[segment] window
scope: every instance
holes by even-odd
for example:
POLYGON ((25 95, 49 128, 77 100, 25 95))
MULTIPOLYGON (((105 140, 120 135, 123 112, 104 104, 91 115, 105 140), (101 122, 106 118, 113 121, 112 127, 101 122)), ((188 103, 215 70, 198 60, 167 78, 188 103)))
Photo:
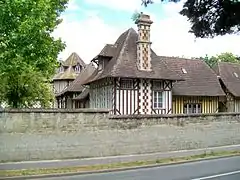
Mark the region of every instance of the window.
POLYGON ((152 89, 155 90, 162 90, 163 88, 163 82, 161 81, 154 80, 152 85, 152 89))
POLYGON ((182 68, 182 71, 185 75, 187 72, 185 68, 182 68))
POLYGON ((64 72, 64 67, 62 66, 59 68, 59 72, 62 73, 64 72))
POLYGON ((188 103, 189 104, 184 104, 184 114, 198 113, 202 113, 202 109, 201 104, 197 103, 192 104, 188 103))
POLYGON ((100 60, 98 62, 98 69, 99 71, 103 70, 104 66, 103 62, 104 61, 100 60))
POLYGON ((81 69, 81 68, 78 64, 75 68, 75 72, 80 73, 81 69))
POLYGON ((133 89, 133 80, 131 79, 122 79, 120 83, 121 90, 122 89, 133 89))
POLYGON ((239 78, 237 77, 239 77, 237 73, 235 71, 234 73, 235 77, 239 78))
POLYGON ((158 109, 163 108, 163 92, 157 91, 153 91, 153 107, 154 109, 158 109))

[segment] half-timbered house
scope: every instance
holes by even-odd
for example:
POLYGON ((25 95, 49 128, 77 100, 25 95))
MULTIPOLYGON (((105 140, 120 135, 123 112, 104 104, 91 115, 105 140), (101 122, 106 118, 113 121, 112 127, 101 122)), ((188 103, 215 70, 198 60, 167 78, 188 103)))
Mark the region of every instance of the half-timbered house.
POLYGON ((166 63, 158 56, 155 53, 151 48, 150 33, 150 27, 152 23, 149 16, 142 13, 136 22, 138 29, 138 34, 134 29, 130 28, 122 34, 113 45, 108 44, 103 49, 92 61, 96 63, 98 67, 90 78, 86 80, 84 84, 89 85, 90 108, 107 108, 111 109, 112 114, 120 115, 133 114, 168 114, 172 113, 172 87, 173 83, 183 80, 181 76, 167 67, 166 63))
POLYGON ((92 63, 90 63, 83 69, 81 71, 76 78, 69 86, 59 93, 56 94, 57 103, 57 107, 60 108, 66 108, 70 109, 75 108, 88 108, 89 106, 89 96, 84 95, 88 92, 88 87, 83 87, 82 84, 86 79, 90 77, 95 70, 96 69, 92 63))
POLYGON ((73 53, 64 61, 60 61, 60 66, 57 71, 57 72, 53 78, 53 81, 54 93, 59 93, 69 86, 75 79, 81 71, 83 69, 87 66, 86 65, 83 60, 79 57, 77 53, 73 53))
POLYGON ((240 64, 238 63, 222 62, 218 62, 216 66, 213 67, 213 68, 217 74, 222 87, 226 94, 226 98, 224 102, 225 106, 227 112, 240 112, 240 64))
POLYGON ((219 82, 216 74, 203 60, 199 59, 189 59, 174 57, 162 57, 165 61, 168 67, 179 74, 184 78, 184 81, 178 82, 173 85, 173 101, 172 105, 173 113, 176 114, 202 113, 215 113, 219 112, 219 108, 223 102, 225 95, 224 91, 223 91, 219 82))
MULTIPOLYGON (((75 80, 78 75, 86 66, 86 65, 83 60, 79 57, 77 53, 73 52, 65 61, 60 61, 59 64, 60 64, 58 69, 52 80, 54 94, 56 95, 60 93, 64 90, 75 80)), ((58 107, 59 105, 56 100, 56 98, 55 97, 54 107, 58 107)))

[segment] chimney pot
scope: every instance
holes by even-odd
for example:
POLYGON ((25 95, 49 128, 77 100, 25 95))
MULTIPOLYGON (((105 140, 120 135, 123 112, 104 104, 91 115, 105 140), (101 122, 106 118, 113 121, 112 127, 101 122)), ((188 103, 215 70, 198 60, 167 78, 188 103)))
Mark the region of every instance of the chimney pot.
POLYGON ((143 14, 141 11, 140 16, 136 21, 135 23, 137 24, 142 23, 152 24, 153 22, 152 20, 151 22, 150 16, 146 14, 143 14))

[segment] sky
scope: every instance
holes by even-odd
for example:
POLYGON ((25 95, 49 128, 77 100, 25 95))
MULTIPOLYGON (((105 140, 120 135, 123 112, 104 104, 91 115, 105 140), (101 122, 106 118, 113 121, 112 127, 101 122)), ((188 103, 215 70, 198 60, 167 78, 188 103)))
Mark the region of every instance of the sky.
POLYGON ((66 44, 66 49, 59 54, 59 59, 64 60, 73 52, 75 52, 88 64, 101 50, 105 44, 113 44, 120 35, 122 33, 128 29, 131 28, 137 29, 136 25, 131 18, 134 12, 138 11, 149 15, 153 21, 151 28, 151 34, 152 48, 158 55, 165 56, 177 56, 190 58, 204 56, 207 54, 211 56, 226 52, 232 52, 232 53, 240 56, 240 50, 239 46, 240 40, 240 36, 234 35, 229 35, 219 36, 212 39, 206 39, 195 38, 193 34, 189 33, 190 24, 186 18, 178 13, 182 9, 183 1, 178 3, 160 2, 160 0, 154 0, 155 3, 147 7, 141 6, 141 0, 69 0, 68 7, 61 17, 63 21, 52 34, 56 38, 61 38, 66 44))

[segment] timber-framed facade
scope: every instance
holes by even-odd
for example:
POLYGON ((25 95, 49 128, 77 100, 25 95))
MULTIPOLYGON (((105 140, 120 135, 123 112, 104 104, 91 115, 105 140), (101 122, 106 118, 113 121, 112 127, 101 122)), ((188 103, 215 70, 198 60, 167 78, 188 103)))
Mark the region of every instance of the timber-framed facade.
POLYGON ((141 14, 136 21, 138 32, 131 28, 121 34, 114 44, 107 44, 98 55, 91 61, 96 64, 97 68, 93 74, 83 83, 89 87, 90 108, 104 108, 111 109, 111 113, 115 115, 128 115, 151 114, 179 114, 202 113, 214 113, 219 112, 220 105, 225 94, 221 87, 216 74, 206 63, 199 59, 189 59, 173 57, 158 56, 151 48, 150 33, 152 22, 147 14, 141 14))
POLYGON ((121 35, 113 45, 107 44, 97 56, 91 61, 96 63, 98 67, 96 71, 92 75, 85 83, 85 85, 89 85, 90 107, 93 108, 106 108, 111 109, 111 113, 115 115, 127 115, 150 114, 172 114, 172 86, 174 82, 181 81, 183 80, 178 74, 168 68, 165 64, 155 53, 151 48, 150 35, 150 27, 152 23, 149 16, 142 13, 136 23, 138 27, 138 34, 134 29, 130 28, 121 35))
POLYGON ((220 112, 221 107, 224 102, 223 102, 225 94, 219 82, 216 74, 203 60, 199 59, 191 59, 172 57, 162 57, 165 61, 168 67, 176 72, 181 75, 184 79, 184 81, 178 82, 173 84, 173 100, 172 104, 173 114, 183 114, 204 113, 202 114, 211 113, 216 113, 220 112))
POLYGON ((95 68, 93 64, 91 63, 87 65, 86 65, 84 69, 81 70, 81 71, 75 79, 69 86, 64 89, 59 93, 55 94, 55 95, 57 102, 57 107, 60 108, 74 109, 77 108, 89 108, 89 104, 88 87, 84 87, 82 86, 82 82, 84 81, 94 72, 95 68), (87 95, 86 93, 87 91, 87 95))
POLYGON ((126 115, 149 114, 172 114, 172 81, 160 80, 139 79, 133 78, 106 78, 94 83, 90 84, 90 107, 95 108, 107 108, 112 110, 111 112, 116 115, 126 115))
POLYGON ((56 108, 73 108, 73 106, 71 102, 72 99, 75 95, 75 93, 68 94, 63 95, 66 90, 73 82, 86 66, 86 65, 83 60, 79 57, 77 53, 73 52, 65 61, 60 61, 59 64, 59 69, 58 67, 57 72, 54 76, 52 80, 53 87, 53 91, 55 96, 55 101, 53 106, 56 108))

